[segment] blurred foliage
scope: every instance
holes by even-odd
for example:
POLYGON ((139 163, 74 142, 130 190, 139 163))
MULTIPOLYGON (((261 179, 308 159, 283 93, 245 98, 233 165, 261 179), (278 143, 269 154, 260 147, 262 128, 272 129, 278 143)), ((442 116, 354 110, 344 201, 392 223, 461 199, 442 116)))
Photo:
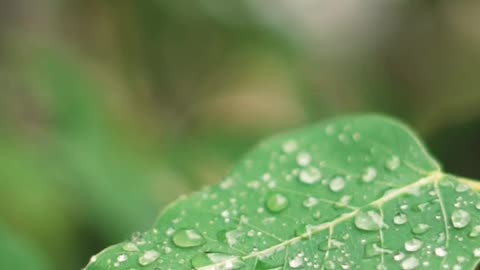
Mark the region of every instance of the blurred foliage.
MULTIPOLYGON (((0 250, 11 247, 7 252, 0 252, 0 262, 11 260, 21 247, 42 251, 33 255, 41 266, 49 264, 55 269, 78 269, 85 265, 91 255, 108 245, 126 239, 131 231, 146 229, 152 224, 158 210, 179 195, 218 181, 236 160, 261 138, 284 130, 309 124, 328 116, 363 111, 384 112, 404 119, 415 127, 449 171, 479 179, 478 157, 480 126, 480 77, 478 73, 480 58, 479 3, 463 1, 392 2, 384 5, 368 0, 360 6, 351 0, 340 3, 325 1, 248 1, 242 2, 208 1, 111 1, 76 0, 60 1, 7 0, 0 4, 0 197, 0 224, 13 229, 0 232, 0 250)), ((31 265, 12 269, 33 269, 31 265)))

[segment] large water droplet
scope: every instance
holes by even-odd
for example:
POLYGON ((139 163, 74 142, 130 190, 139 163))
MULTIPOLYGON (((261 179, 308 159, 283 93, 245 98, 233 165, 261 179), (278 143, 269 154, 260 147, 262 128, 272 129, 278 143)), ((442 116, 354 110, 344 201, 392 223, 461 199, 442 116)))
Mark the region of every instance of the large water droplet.
POLYGON ((359 229, 367 231, 376 231, 380 229, 385 225, 383 221, 382 217, 378 212, 373 210, 369 210, 368 212, 359 212, 355 217, 355 221, 354 219, 355 226, 359 229))
POLYGON ((205 240, 201 234, 196 231, 192 229, 183 229, 174 233, 172 240, 175 245, 179 247, 184 247, 184 248, 201 246, 201 245, 205 244, 205 240))
POLYGON ((469 237, 474 238, 478 237, 479 235, 480 237, 480 225, 477 225, 473 227, 471 232, 469 233, 469 237))
POLYGON ((393 257, 395 261, 400 261, 404 259, 405 257, 405 253, 401 252, 399 252, 395 254, 394 255, 393 257))
POLYGON ((414 238, 410 240, 407 240, 404 244, 405 250, 410 252, 414 252, 419 250, 422 247, 423 243, 421 240, 414 238))
POLYGON ((288 200, 284 195, 277 193, 270 195, 266 202, 266 206, 269 211, 277 213, 280 212, 284 210, 288 207, 288 200))
POLYGON ((397 156, 392 156, 391 158, 387 160, 385 164, 386 168, 392 171, 393 171, 399 168, 401 162, 399 157, 397 156))
POLYGON ((431 227, 427 224, 420 223, 413 226, 412 231, 415 234, 420 235, 426 233, 431 227))
POLYGON ((125 243, 122 247, 124 251, 133 252, 134 252, 139 250, 137 246, 134 243, 128 242, 129 243, 125 243))
POLYGON ((117 257, 117 262, 124 262, 128 260, 128 255, 124 254, 122 254, 117 257))
POLYGON ((445 257, 447 254, 447 250, 443 247, 438 247, 437 249, 436 247, 434 251, 436 256, 441 257, 445 257))
POLYGON ((296 257, 289 261, 289 266, 294 269, 297 268, 301 267, 303 264, 303 258, 300 256, 296 256, 296 257))
POLYGON ((362 176, 362 178, 363 182, 368 183, 373 181, 377 175, 377 173, 376 169, 372 167, 368 167, 365 172, 362 176))
POLYGON ((309 167, 301 170, 299 175, 299 179, 302 183, 309 184, 313 184, 317 182, 321 179, 322 175, 319 169, 315 167, 309 167))
POLYGON ((476 257, 476 258, 480 257, 480 248, 475 248, 473 252, 474 257, 476 257))
POLYGON ((345 184, 346 186, 345 179, 342 177, 338 176, 334 178, 333 178, 330 183, 329 186, 331 191, 332 190, 334 192, 338 192, 345 188, 345 184))
POLYGON ((415 257, 410 257, 406 259, 401 263, 402 270, 411 270, 417 268, 419 265, 419 260, 415 257))
POLYGON ((145 266, 149 265, 158 259, 159 255, 160 254, 156 251, 154 250, 150 250, 143 253, 143 255, 139 257, 138 261, 140 265, 145 266))
POLYGON ((470 223, 471 219, 470 215, 467 211, 459 209, 456 210, 452 212, 451 219, 452 223, 455 228, 463 228, 467 226, 470 223))
POLYGON ((394 216, 393 221, 395 224, 400 225, 405 224, 407 221, 407 215, 403 213, 399 213, 394 216))
POLYGON ((308 197, 303 203, 303 204, 306 208, 310 208, 318 204, 318 202, 319 202, 317 198, 313 197, 308 197))
POLYGON ((288 140, 290 141, 286 141, 282 146, 283 150, 285 153, 289 153, 293 152, 297 150, 298 146, 297 142, 294 140, 288 140))
POLYGON ((302 152, 297 155, 297 163, 301 166, 305 166, 309 165, 312 159, 310 154, 305 152, 302 152))

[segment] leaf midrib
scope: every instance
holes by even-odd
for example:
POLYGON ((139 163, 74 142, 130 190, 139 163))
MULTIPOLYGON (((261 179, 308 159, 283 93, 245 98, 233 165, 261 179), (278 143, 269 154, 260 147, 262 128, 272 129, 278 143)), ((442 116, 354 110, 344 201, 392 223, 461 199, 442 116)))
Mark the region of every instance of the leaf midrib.
POLYGON ((369 207, 374 207, 381 208, 386 203, 400 196, 405 194, 414 189, 419 187, 438 182, 446 176, 443 172, 439 171, 429 172, 428 175, 412 183, 389 193, 385 196, 376 200, 348 213, 343 214, 339 217, 329 222, 323 223, 315 226, 308 232, 282 242, 266 249, 252 253, 236 259, 237 260, 230 260, 224 261, 199 268, 198 270, 202 270, 215 269, 215 267, 224 265, 226 262, 245 261, 251 259, 273 254, 292 244, 314 235, 327 229, 332 229, 337 225, 351 219, 363 209, 369 207))

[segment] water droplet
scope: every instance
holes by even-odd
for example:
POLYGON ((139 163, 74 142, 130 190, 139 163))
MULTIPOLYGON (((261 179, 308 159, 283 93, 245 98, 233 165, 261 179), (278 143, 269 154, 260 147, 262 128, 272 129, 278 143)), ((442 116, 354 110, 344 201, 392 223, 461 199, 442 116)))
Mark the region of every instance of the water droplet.
POLYGON ((296 257, 289 261, 289 265, 290 267, 296 269, 294 268, 298 268, 302 266, 303 264, 303 259, 302 257, 297 255, 296 257))
POLYGON ((176 232, 175 233, 172 238, 174 244, 179 247, 185 247, 185 248, 201 246, 201 245, 205 244, 205 240, 201 234, 196 231, 192 229, 183 229, 176 232))
POLYGON ((373 181, 377 175, 377 173, 376 169, 372 167, 368 167, 362 177, 363 182, 368 183, 373 181))
POLYGON ((405 224, 407 221, 407 215, 403 213, 399 213, 394 216, 393 221, 395 224, 400 225, 405 224))
POLYGON ((415 206, 413 209, 414 210, 418 212, 423 212, 430 206, 430 202, 423 202, 425 203, 421 203, 415 206))
POLYGON ((405 254, 403 252, 399 252, 397 253, 393 256, 393 257, 395 261, 400 261, 404 259, 405 258, 405 254))
POLYGON ((318 249, 321 251, 325 252, 329 250, 334 250, 339 248, 343 246, 344 244, 344 243, 334 239, 331 239, 329 244, 329 241, 323 241, 323 242, 319 244, 318 249))
POLYGON ((420 223, 413 226, 412 231, 415 234, 420 235, 426 233, 431 227, 427 224, 420 223))
POLYGON ((122 262, 124 262, 128 260, 128 255, 124 254, 121 255, 120 254, 117 258, 117 261, 121 263, 122 262))
POLYGON ((459 209, 458 209, 454 211, 453 212, 451 216, 451 220, 455 228, 463 228, 467 226, 470 222, 471 218, 469 213, 467 211, 459 209))
POLYGON ((356 227, 361 230, 370 231, 376 231, 385 226, 382 217, 377 211, 371 210, 367 212, 359 212, 355 217, 355 218, 354 222, 356 227))
POLYGON ((336 192, 340 191, 344 188, 346 184, 344 178, 342 177, 336 176, 338 177, 333 178, 330 183, 329 186, 331 191, 336 192))
POLYGON ((480 225, 477 225, 473 227, 471 232, 469 233, 469 237, 474 238, 478 237, 480 234, 480 225))
POLYGON ((439 234, 436 240, 438 242, 436 243, 441 243, 445 241, 446 240, 446 236, 444 232, 443 232, 439 233, 439 234))
POLYGON ((299 179, 302 183, 309 184, 313 184, 317 182, 321 179, 322 175, 319 169, 314 167, 309 167, 300 171, 299 178, 299 179))
POLYGON ((277 193, 270 195, 266 202, 266 207, 272 212, 278 213, 284 210, 288 207, 288 200, 284 195, 277 193))
POLYGON ((459 183, 456 188, 456 191, 460 193, 464 192, 470 189, 468 185, 461 183, 459 183))
POLYGON ((439 247, 434 249, 436 250, 434 251, 436 256, 441 257, 445 257, 447 254, 447 250, 443 247, 439 247))
POLYGON ((96 262, 98 257, 95 255, 91 257, 89 261, 89 263, 95 263, 96 262))
POLYGON ((409 240, 404 243, 405 250, 410 252, 414 252, 419 250, 422 247, 423 243, 421 240, 414 238, 410 240, 409 240))
POLYGON ((297 163, 301 166, 305 166, 309 165, 312 159, 310 154, 305 152, 302 152, 297 155, 297 163))
POLYGON ((480 257, 480 248, 475 248, 473 252, 474 257, 476 257, 476 258, 480 257))
POLYGON ((133 243, 130 242, 126 243, 122 247, 124 251, 133 252, 137 251, 139 250, 137 246, 133 243))
POLYGON ((480 210, 480 202, 477 202, 475 206, 476 208, 476 209, 480 210))
POLYGON ((298 149, 298 145, 296 141, 294 140, 290 140, 286 142, 282 145, 282 147, 284 152, 287 153, 291 153, 297 150, 298 149))
POLYGON ((382 254, 388 254, 392 253, 392 251, 381 247, 380 243, 369 243, 371 244, 367 244, 365 248, 365 253, 366 257, 372 257, 379 256, 382 254))
POLYGON ((385 164, 386 168, 392 171, 393 171, 399 168, 400 164, 400 158, 397 156, 392 156, 391 158, 387 160, 385 164))
POLYGON ((318 204, 318 202, 319 202, 317 198, 313 197, 309 196, 311 197, 309 197, 303 202, 303 206, 307 207, 305 208, 310 208, 318 204))
POLYGON ((152 263, 158 259, 159 255, 159 254, 157 251, 153 250, 148 250, 150 251, 146 251, 143 255, 139 257, 138 261, 140 265, 145 266, 146 266, 152 263))
POLYGON ((207 253, 199 254, 192 258, 191 262, 192 266, 196 269, 204 269, 221 270, 225 270, 238 269, 244 266, 244 262, 237 256, 229 255, 229 254, 209 252, 207 253))
POLYGON ((406 259, 401 263, 402 270, 411 270, 417 268, 419 265, 419 260, 415 257, 410 257, 406 259))

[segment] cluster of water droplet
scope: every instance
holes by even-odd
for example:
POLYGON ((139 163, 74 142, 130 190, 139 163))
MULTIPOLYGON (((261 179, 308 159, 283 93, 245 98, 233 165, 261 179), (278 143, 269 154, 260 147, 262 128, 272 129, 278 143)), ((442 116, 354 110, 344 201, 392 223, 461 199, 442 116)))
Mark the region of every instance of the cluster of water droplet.
MULTIPOLYGON (((370 236, 360 241, 362 261, 375 260, 377 270, 388 270, 386 260, 396 262, 401 269, 427 269, 430 265, 432 256, 439 258, 447 258, 450 252, 449 245, 453 241, 464 241, 462 234, 449 233, 450 229, 470 231, 466 236, 472 239, 480 237, 480 224, 472 222, 471 209, 471 192, 466 185, 457 185, 453 188, 458 195, 454 205, 444 205, 435 182, 425 181, 424 190, 414 186, 397 186, 384 178, 386 173, 397 173, 404 164, 398 155, 388 153, 381 163, 365 164, 357 175, 341 171, 303 149, 296 139, 283 142, 280 150, 271 155, 275 162, 269 164, 269 169, 289 168, 290 161, 294 161, 293 169, 286 170, 280 176, 266 172, 252 180, 242 179, 246 186, 240 188, 235 177, 228 177, 219 186, 219 190, 231 194, 228 202, 221 201, 216 190, 208 190, 200 195, 200 199, 217 203, 197 207, 210 216, 213 212, 216 216, 208 224, 192 223, 184 227, 180 221, 189 215, 185 209, 162 234, 156 228, 146 236, 137 234, 128 242, 122 245, 116 256, 103 263, 114 268, 133 270, 138 269, 135 265, 157 270, 177 270, 170 265, 178 265, 185 269, 214 270, 250 269, 261 270, 299 269, 363 269, 351 252, 359 248, 351 248, 353 234, 370 236), (444 229, 433 244, 423 238, 440 222, 445 222, 444 229), (423 222, 414 222, 422 212, 433 211, 432 203, 437 205, 435 219, 423 222), (384 238, 390 234, 405 232, 404 227, 409 227, 407 234, 401 236, 402 243, 387 244, 384 238), (419 202, 414 206, 408 204, 408 196, 417 197, 429 193, 434 199, 427 202, 419 202), (341 224, 357 231, 334 236, 334 229, 341 224), (293 231, 288 238, 277 236, 269 228, 281 227, 283 231, 293 231), (213 236, 208 233, 208 227, 217 227, 231 224, 235 225, 219 231, 213 236), (397 208, 389 205, 396 213, 383 213, 385 204, 392 204, 404 200, 397 208), (291 185, 302 185, 302 189, 312 192, 291 192, 291 185), (294 212, 303 206, 305 218, 295 218, 294 212), (245 214, 252 202, 259 202, 254 213, 245 214), (337 215, 324 217, 322 211, 328 207, 328 212, 337 215), (311 244, 316 236, 316 246, 312 249, 311 244), (351 205, 352 200, 361 204, 351 205), (329 233, 320 237, 321 232, 329 233), (122 266, 128 263, 128 269, 122 266)), ((325 136, 335 137, 341 145, 352 145, 362 140, 363 136, 346 126, 339 130, 334 126, 326 126, 325 136)), ((444 260, 443 269, 460 269, 468 261, 467 257, 457 256, 455 262, 444 260)), ((480 245, 472 251, 472 257, 480 258, 480 245)), ((344 162, 351 163, 358 157, 347 156, 344 162)), ((246 168, 254 167, 256 163, 246 160, 246 168)), ((441 188, 447 189, 455 182, 450 182, 441 188)), ((363 162, 371 161, 371 157, 362 157, 363 162)), ((90 263, 95 263, 98 257, 94 255, 90 263)), ((480 210, 478 198, 474 208, 480 210)), ((371 153, 378 151, 372 148, 371 153)))

